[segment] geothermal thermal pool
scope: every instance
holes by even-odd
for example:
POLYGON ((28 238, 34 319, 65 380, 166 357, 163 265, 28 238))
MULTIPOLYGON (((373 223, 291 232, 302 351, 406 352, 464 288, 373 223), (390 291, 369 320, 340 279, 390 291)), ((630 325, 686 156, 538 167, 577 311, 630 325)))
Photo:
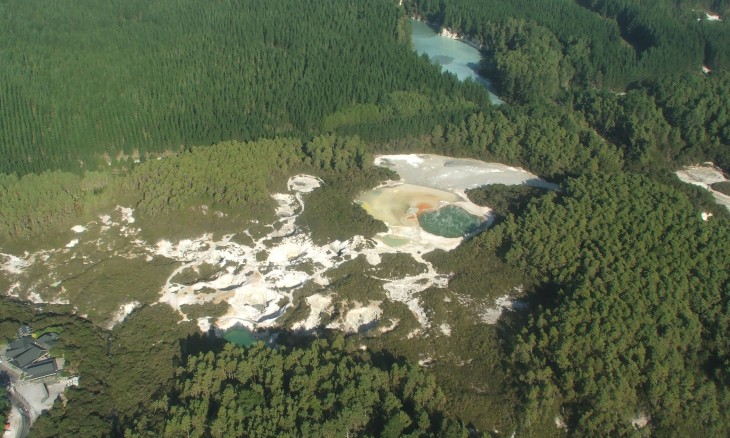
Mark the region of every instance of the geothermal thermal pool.
POLYGON ((480 217, 470 214, 465 210, 455 205, 447 205, 433 211, 425 211, 418 215, 419 226, 427 232, 437 235, 449 238, 456 238, 471 234, 478 232, 484 223, 480 217))
MULTIPOLYGON (((178 266, 166 280, 156 301, 170 306, 186 318, 188 305, 227 303, 226 314, 216 318, 204 316, 196 319, 201 331, 218 330, 245 338, 243 328, 250 331, 280 325, 279 317, 296 304, 294 293, 313 283, 321 287, 300 298, 311 312, 300 321, 292 321, 292 329, 310 330, 320 326, 322 313, 335 316, 326 327, 351 332, 373 327, 383 318, 389 317, 380 306, 384 299, 405 304, 424 330, 429 329, 433 318, 422 305, 419 294, 428 288, 448 288, 449 273, 439 273, 422 255, 435 249, 451 250, 461 243, 463 235, 489 223, 490 209, 472 204, 463 193, 465 189, 493 183, 526 184, 549 188, 554 186, 521 169, 473 160, 456 159, 434 155, 391 155, 376 157, 375 164, 393 169, 402 178, 361 194, 358 200, 370 214, 387 224, 389 230, 371 239, 356 235, 346 241, 333 241, 318 245, 296 221, 305 207, 305 195, 321 186, 321 180, 308 174, 290 177, 287 193, 271 194, 277 205, 277 220, 267 225, 269 232, 256 238, 243 228, 239 236, 229 235, 215 238, 210 234, 187 240, 147 242, 142 239, 131 208, 120 207, 95 221, 72 227, 72 245, 20 255, 0 253, 0 269, 11 285, 6 294, 38 302, 54 302, 72 304, 82 316, 94 307, 83 300, 69 303, 62 283, 79 272, 59 268, 75 260, 81 272, 110 257, 150 260, 162 257, 177 262, 178 266), (329 286, 332 273, 340 266, 363 256, 373 268, 381 264, 382 254, 409 254, 423 268, 417 274, 394 278, 378 278, 376 269, 363 272, 382 284, 382 297, 361 302, 338 297, 329 286), (192 272, 212 272, 191 284, 178 279, 178 275, 192 272)), ((97 316, 111 327, 120 322, 136 308, 151 303, 129 297, 116 297, 117 313, 97 316)), ((377 330, 390 330, 399 322, 391 317, 389 325, 377 330)), ((500 305, 489 301, 485 306, 500 305)))
POLYGON ((421 231, 426 231, 435 236, 459 239, 477 229, 488 220, 489 209, 475 205, 456 193, 417 185, 395 183, 397 184, 380 187, 362 194, 358 199, 362 207, 372 216, 388 225, 391 231, 387 239, 383 240, 383 235, 380 240, 386 242, 395 242, 396 247, 410 239, 423 239, 421 231))
POLYGON ((389 246, 400 247, 410 244, 423 247, 424 252, 436 248, 448 250, 458 246, 464 236, 471 234, 488 225, 491 219, 490 209, 473 204, 465 195, 465 190, 491 184, 519 185, 524 184, 551 189, 558 187, 522 169, 495 163, 488 163, 472 159, 461 159, 429 154, 411 154, 407 155, 384 155, 376 157, 375 164, 396 171, 402 180, 396 182, 391 181, 382 186, 362 194, 357 200, 368 213, 388 226, 389 232, 377 235, 376 239, 389 246))

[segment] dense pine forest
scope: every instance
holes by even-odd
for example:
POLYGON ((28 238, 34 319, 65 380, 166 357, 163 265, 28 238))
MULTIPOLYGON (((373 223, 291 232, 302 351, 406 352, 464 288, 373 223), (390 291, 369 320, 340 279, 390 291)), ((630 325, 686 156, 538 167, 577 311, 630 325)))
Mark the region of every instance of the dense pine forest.
POLYGON ((630 434, 633 426, 622 419, 651 411, 653 429, 658 436, 721 436, 727 432, 730 391, 726 365, 730 357, 726 337, 730 314, 725 304, 730 293, 728 270, 716 268, 730 266, 730 237, 726 222, 699 222, 685 197, 646 178, 623 174, 614 176, 582 177, 567 182, 564 193, 544 197, 514 222, 507 224, 506 259, 561 288, 553 305, 537 310, 518 336, 511 354, 521 380, 532 388, 526 395, 527 421, 538 422, 558 402, 577 435, 630 434))
MULTIPOLYGON (((673 173, 682 166, 710 162, 730 172, 730 10, 729 1, 518 0, 217 1, 83 1, 70 4, 9 0, 0 4, 0 252, 17 254, 59 243, 61 230, 93 220, 117 205, 132 206, 146 239, 190 237, 207 232, 234 232, 275 217, 271 193, 284 190, 288 177, 303 172, 319 176, 324 185, 308 196, 297 226, 310 230, 315 241, 344 240, 356 234, 370 237, 384 228, 351 200, 395 175, 372 164, 377 153, 432 153, 519 165, 561 186, 556 191, 490 186, 468 192, 473 202, 495 208, 495 225, 450 252, 437 251, 425 257, 441 272, 449 272, 449 291, 474 301, 495 290, 522 289, 524 305, 490 325, 457 314, 450 339, 410 336, 405 329, 382 334, 274 331, 280 345, 238 348, 206 334, 165 306, 145 302, 113 330, 63 304, 36 305, 0 296, 0 345, 23 323, 64 332, 58 347, 82 383, 35 422, 30 436, 397 436, 728 436, 730 422, 730 214, 703 189, 680 182, 673 173), (472 81, 460 82, 412 50, 408 17, 423 19, 478 42, 485 56, 478 69, 493 80, 506 104, 492 107, 485 89, 472 81), (201 205, 220 214, 220 219, 200 218, 201 205), (440 358, 433 365, 414 365, 427 353, 440 358), (708 21, 706 13, 720 14, 722 21, 708 21)), ((329 287, 365 301, 372 286, 362 259, 329 287)), ((443 289, 424 291, 430 312, 444 311, 443 289)), ((103 278, 97 296, 136 286, 136 280, 113 286, 103 278)), ((282 319, 291 322, 308 310, 300 305, 282 319)), ((400 316, 404 327, 413 319, 406 308, 400 316)), ((9 409, 0 387, 0 415, 9 409)), ((0 275, 4 295, 13 285, 0 275)), ((712 187, 727 193, 727 182, 712 187)))
POLYGON ((620 89, 632 82, 672 73, 698 71, 701 65, 722 69, 730 68, 730 48, 720 42, 730 39, 729 28, 721 23, 706 21, 704 11, 715 11, 723 14, 730 9, 727 1, 685 1, 663 0, 646 4, 630 0, 611 0, 545 1, 523 0, 508 2, 493 0, 406 0, 404 4, 409 14, 423 17, 460 33, 474 37, 494 53, 500 83, 513 75, 526 74, 528 78, 553 75, 546 84, 553 87, 566 82, 575 82, 581 86, 596 85, 620 89), (563 70, 563 78, 555 77, 553 70, 559 67, 563 70))
POLYGON ((482 89, 458 86, 455 79, 441 75, 426 61, 410 54, 405 16, 389 1, 367 1, 350 4, 340 1, 312 2, 277 1, 272 3, 228 1, 213 4, 190 1, 130 1, 59 3, 12 1, 0 4, 0 45, 2 52, 0 104, 0 143, 4 151, 1 172, 23 174, 51 169, 92 170, 120 155, 143 157, 152 152, 177 151, 189 146, 206 145, 223 140, 246 140, 289 133, 300 134, 319 129, 325 116, 357 103, 377 103, 395 91, 419 91, 428 95, 447 95, 465 105, 467 100, 482 103, 488 99, 482 89))
MULTIPOLYGON (((432 377, 418 367, 394 364, 390 369, 380 369, 372 365, 365 355, 346 349, 344 339, 338 336, 331 345, 320 339, 306 349, 273 350, 260 343, 248 350, 228 346, 221 352, 189 357, 184 371, 179 370, 162 436, 212 436, 216 437, 239 436, 302 436, 355 434, 360 435, 395 437, 407 435, 466 436, 465 426, 447 418, 439 410, 445 399, 432 377), (206 421, 210 416, 216 419, 209 427, 206 421), (236 379, 228 377, 235 372, 236 379)), ((148 423, 140 431, 147 436, 151 430, 148 423)))

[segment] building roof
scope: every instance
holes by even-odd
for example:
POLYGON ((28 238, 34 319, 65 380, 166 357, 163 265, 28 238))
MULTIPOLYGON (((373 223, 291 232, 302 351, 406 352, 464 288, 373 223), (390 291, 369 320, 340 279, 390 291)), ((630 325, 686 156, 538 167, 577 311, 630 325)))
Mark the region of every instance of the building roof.
POLYGON ((45 345, 49 348, 53 346, 55 344, 59 337, 59 335, 55 333, 50 332, 42 335, 36 339, 36 343, 41 343, 45 345))
POLYGON ((18 330, 18 339, 9 343, 4 355, 12 365, 22 369, 27 377, 31 379, 35 379, 55 374, 59 369, 63 367, 63 360, 59 363, 53 358, 48 358, 47 354, 51 347, 55 344, 59 337, 57 333, 49 332, 42 335, 36 340, 32 338, 32 331, 30 327, 26 326, 21 326, 18 330))
POLYGON ((23 368, 29 365, 45 354, 46 350, 45 350, 34 344, 30 344, 23 352, 16 356, 15 355, 14 359, 10 362, 19 367, 23 368))
POLYGON ((31 336, 32 334, 32 330, 29 326, 25 325, 22 325, 18 330, 18 336, 22 338, 22 337, 27 336, 31 336))
POLYGON ((29 374, 31 378, 38 378, 47 376, 53 374, 58 370, 55 359, 49 359, 43 360, 31 365, 30 365, 25 368, 25 372, 29 374))
POLYGON ((28 348, 30 341, 28 338, 24 337, 25 338, 18 339, 9 343, 5 354, 9 358, 13 358, 20 354, 28 348))
POLYGON ((44 339, 50 341, 54 341, 58 340, 59 336, 57 333, 52 332, 48 332, 43 334, 37 339, 45 342, 44 339))

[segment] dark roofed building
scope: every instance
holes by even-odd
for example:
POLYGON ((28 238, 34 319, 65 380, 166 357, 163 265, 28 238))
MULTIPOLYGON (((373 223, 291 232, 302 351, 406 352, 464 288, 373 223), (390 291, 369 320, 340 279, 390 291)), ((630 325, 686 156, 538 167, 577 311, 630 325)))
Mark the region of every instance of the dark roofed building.
POLYGON ((18 336, 19 338, 28 337, 32 336, 32 328, 26 325, 22 325, 18 330, 18 336))
POLYGON ((58 370, 55 359, 49 358, 30 365, 25 368, 25 372, 29 375, 29 378, 34 379, 45 377, 56 373, 58 370))
POLYGON ((63 368, 63 362, 58 362, 53 358, 49 358, 49 351, 55 344, 59 338, 59 334, 50 332, 42 335, 37 339, 33 339, 32 335, 32 331, 29 326, 25 325, 18 328, 18 338, 9 343, 5 351, 1 356, 11 365, 20 369, 26 378, 35 379, 53 375, 63 368))
POLYGON ((59 336, 57 333, 51 332, 47 332, 49 333, 45 333, 38 338, 37 340, 43 342, 50 343, 54 343, 58 340, 59 336))
POLYGON ((6 357, 13 358, 20 354, 28 348, 30 341, 28 337, 24 337, 11 342, 8 346, 6 352, 6 357))
POLYGON ((11 361, 12 364, 22 369, 36 361, 44 355, 47 351, 38 346, 32 343, 30 346, 21 353, 13 358, 11 361))
POLYGON ((49 349, 54 346, 59 337, 59 335, 55 333, 45 333, 36 339, 36 343, 40 344, 44 348, 49 349))

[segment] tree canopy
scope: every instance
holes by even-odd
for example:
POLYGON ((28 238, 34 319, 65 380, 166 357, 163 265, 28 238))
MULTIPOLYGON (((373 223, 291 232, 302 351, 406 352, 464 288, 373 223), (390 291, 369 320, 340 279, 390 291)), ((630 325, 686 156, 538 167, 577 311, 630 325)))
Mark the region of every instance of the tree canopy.
POLYGON ((730 53, 727 45, 718 42, 725 41, 730 37, 728 26, 706 20, 704 11, 712 8, 724 14, 727 10, 727 2, 696 1, 686 2, 667 0, 655 1, 650 4, 628 0, 582 0, 576 1, 546 0, 520 0, 508 2, 496 0, 407 0, 403 4, 409 14, 426 18, 459 33, 474 37, 498 56, 498 85, 512 95, 511 86, 511 73, 523 73, 529 83, 547 83, 555 87, 555 60, 565 56, 563 83, 572 83, 581 87, 596 85, 621 89, 631 82, 679 72, 698 71, 703 64, 715 69, 727 69, 730 65, 730 53), (513 46, 508 53, 500 43, 505 36, 516 34, 522 39, 512 40, 513 46), (535 29, 549 36, 550 46, 545 46, 546 39, 536 38, 535 29), (542 52, 533 51, 527 41, 543 48, 542 52), (533 78, 538 72, 545 76, 533 78))
MULTIPOLYGON (((209 352, 190 357, 177 373, 175 384, 170 394, 162 437, 215 437, 248 436, 254 437, 355 435, 392 437, 423 436, 467 437, 466 427, 440 413, 445 398, 432 378, 417 367, 395 364, 385 370, 374 366, 357 353, 346 349, 343 337, 337 337, 331 344, 324 340, 316 340, 308 348, 272 349, 259 342, 248 350, 228 343, 220 353, 209 352)), ((146 436, 151 433, 146 418, 141 418, 139 433, 128 432, 127 437, 146 436)))
POLYGON ((643 414, 650 416, 653 429, 687 436, 727 434, 730 423, 728 416, 730 360, 727 338, 730 298, 730 237, 727 220, 704 222, 682 194, 643 177, 619 173, 613 176, 588 175, 569 181, 563 193, 553 193, 532 204, 524 215, 507 225, 507 260, 560 289, 553 304, 537 308, 515 340, 512 352, 517 378, 523 386, 527 413, 523 426, 528 430, 540 430, 538 419, 564 412, 569 429, 579 435, 629 434, 633 429, 630 420, 643 414))
MULTIPOLYGON (((392 324, 391 331, 351 334, 353 340, 389 351, 360 350, 337 336, 300 348, 255 346, 247 351, 198 334, 198 326, 156 302, 160 281, 170 276, 176 262, 116 256, 62 284, 70 304, 35 306, 0 297, 0 331, 8 339, 22 322, 65 330, 57 347, 82 383, 33 425, 36 436, 372 436, 465 436, 460 417, 493 434, 601 436, 728 436, 730 432, 730 237, 727 212, 697 187, 679 183, 672 172, 684 165, 709 161, 730 170, 730 37, 728 0, 513 0, 425 0, 299 1, 83 0, 73 3, 9 0, 0 3, 0 235, 2 253, 27 250, 30 241, 66 232, 71 225, 98 219, 103 206, 132 206, 144 239, 211 207, 237 232, 275 215, 271 193, 285 190, 288 177, 304 171, 323 179, 322 188, 304 196, 307 207, 296 219, 318 243, 371 235, 384 227, 352 202, 359 192, 396 176, 372 165, 374 153, 434 153, 520 165, 560 185, 557 191, 496 187, 469 192, 473 199, 494 207, 501 223, 450 252, 433 252, 427 259, 439 273, 450 273, 448 288, 428 288, 417 295, 433 324, 414 337, 419 324, 405 304, 389 300, 377 276, 417 275, 424 267, 405 254, 383 254, 379 271, 363 256, 330 272, 333 282, 298 288, 285 324, 306 318, 306 294, 317 289, 356 303, 377 298, 392 324), (426 19, 482 43, 485 60, 478 68, 495 81, 507 105, 491 106, 483 86, 445 74, 410 48, 408 16, 426 19), (481 313, 496 294, 524 294, 523 306, 489 326, 481 313), (143 302, 126 320, 108 331, 89 322, 132 299, 143 302), (397 353, 416 361, 433 353, 431 368, 412 366, 397 353), (92 308, 85 319, 73 314, 79 298, 92 308), (709 11, 722 13, 725 23, 706 20, 709 11)), ((225 301, 185 307, 190 316, 213 316, 226 312, 225 301)), ((174 279, 183 283, 214 276, 208 269, 180 271, 174 279)), ((14 294, 12 282, 0 275, 0 286, 14 294)), ((87 263, 74 251, 66 251, 75 264, 87 263)), ((212 214, 199 222, 209 233, 212 214)), ((715 183, 713 189, 728 192, 728 183, 715 183)))
POLYGON ((376 104, 396 91, 425 93, 427 97, 448 96, 456 101, 489 102, 486 91, 475 86, 464 86, 410 50, 405 13, 391 0, 366 0, 350 4, 334 0, 261 2, 256 0, 208 2, 165 0, 155 2, 118 0, 103 2, 85 0, 69 4, 12 0, 0 5, 0 50, 3 60, 0 70, 0 150, 3 154, 0 172, 24 174, 52 169, 97 170, 118 157, 128 156, 143 159, 149 154, 230 140, 249 140, 280 135, 306 135, 319 130, 325 116, 358 104, 376 104))
POLYGON ((5 387, 0 387, 0 423, 4 424, 6 423, 11 406, 8 393, 5 387))

